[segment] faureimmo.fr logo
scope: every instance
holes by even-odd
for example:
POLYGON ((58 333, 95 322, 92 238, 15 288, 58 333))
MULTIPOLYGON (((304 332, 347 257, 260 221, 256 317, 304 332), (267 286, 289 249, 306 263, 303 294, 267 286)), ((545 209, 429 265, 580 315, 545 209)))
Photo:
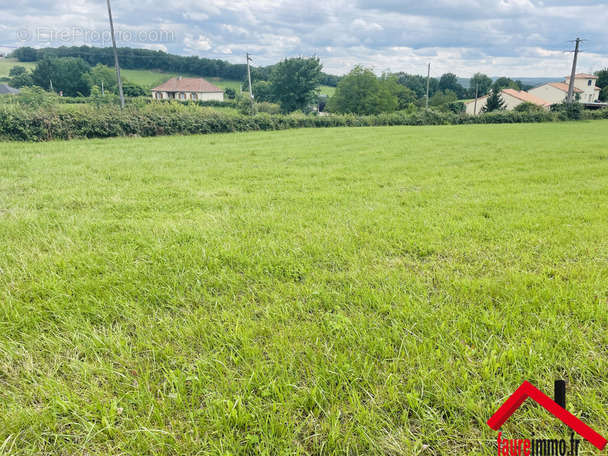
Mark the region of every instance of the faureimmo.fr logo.
POLYGON ((532 399, 571 429, 572 433, 569 442, 564 439, 503 439, 500 431, 497 440, 497 456, 574 456, 578 455, 580 440, 574 438, 574 433, 576 433, 600 450, 604 449, 608 441, 593 429, 571 413, 565 409, 565 382, 559 379, 555 384, 555 400, 553 400, 526 380, 492 416, 487 422, 491 429, 498 431, 501 427, 522 404, 528 398, 532 399))

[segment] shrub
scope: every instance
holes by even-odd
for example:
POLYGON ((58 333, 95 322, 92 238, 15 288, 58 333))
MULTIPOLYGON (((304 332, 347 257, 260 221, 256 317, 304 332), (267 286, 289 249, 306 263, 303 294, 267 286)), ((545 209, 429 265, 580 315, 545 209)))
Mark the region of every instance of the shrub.
POLYGON ((577 101, 574 101, 570 103, 564 101, 560 103, 551 106, 551 111, 557 113, 560 120, 581 120, 583 117, 583 108, 582 104, 577 101))
POLYGON ((272 114, 276 115, 281 113, 281 106, 277 104, 273 103, 265 102, 255 103, 255 107, 257 110, 257 112, 262 113, 272 114))
POLYGON ((515 107, 514 110, 516 112, 535 112, 544 111, 544 108, 541 106, 531 102, 523 102, 515 107))
MULTIPOLYGON (((175 101, 149 103, 145 100, 139 100, 141 106, 131 105, 122 110, 116 105, 74 105, 56 104, 51 106, 17 103, 0 103, 0 140, 31 141, 42 141, 56 139, 91 138, 102 138, 124 136, 139 136, 143 137, 180 134, 184 135, 234 132, 238 131, 277 130, 296 128, 312 128, 408 125, 440 125, 457 124, 543 122, 561 120, 568 120, 564 112, 557 110, 553 112, 541 111, 498 111, 479 116, 469 116, 463 113, 441 112, 431 109, 411 110, 367 116, 347 115, 316 116, 298 112, 287 115, 262 112, 253 115, 240 113, 235 110, 217 110, 200 106, 197 102, 181 102, 175 101)), ((608 119, 608 108, 596 111, 585 111, 580 118, 599 119, 608 119)), ((276 109, 271 104, 268 108, 276 109)))

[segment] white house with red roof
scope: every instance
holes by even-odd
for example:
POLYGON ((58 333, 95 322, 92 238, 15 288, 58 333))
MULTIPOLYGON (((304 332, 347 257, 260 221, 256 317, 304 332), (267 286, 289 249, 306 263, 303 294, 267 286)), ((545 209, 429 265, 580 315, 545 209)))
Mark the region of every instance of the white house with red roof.
MULTIPOLYGON (((575 74, 574 87, 583 91, 582 95, 580 97, 580 102, 593 102, 599 99, 599 95, 602 88, 596 87, 596 83, 598 76, 583 73, 575 74)), ((570 76, 566 76, 566 84, 569 84, 570 80, 570 76)))
MULTIPOLYGON (((598 77, 593 75, 583 73, 575 74, 573 93, 575 98, 584 103, 591 103, 598 99, 601 89, 595 86, 598 77)), ((553 104, 563 102, 567 97, 570 81, 570 76, 567 76, 564 82, 544 84, 531 89, 528 92, 540 98, 547 100, 553 104)))
MULTIPOLYGON (((528 90, 529 93, 546 100, 552 104, 560 103, 566 100, 569 88, 569 84, 564 82, 558 82, 556 83, 546 83, 528 90)), ((584 92, 576 86, 573 89, 573 93, 575 97, 580 97, 584 92)))
MULTIPOLYGON (((556 82, 546 83, 528 90, 527 92, 510 89, 505 89, 501 91, 502 98, 505 102, 505 110, 512 110, 518 105, 524 102, 530 102, 540 106, 545 109, 549 109, 550 105, 560 103, 566 100, 569 88, 570 78, 568 75, 563 82, 556 82)), ((599 99, 601 88, 595 86, 598 76, 583 73, 575 74, 573 91, 575 98, 582 103, 592 103, 599 99)), ((488 97, 484 96, 475 100, 465 103, 466 114, 479 114, 481 110, 486 103, 488 97)))
MULTIPOLYGON (((501 97, 505 103, 505 110, 512 110, 517 106, 525 102, 529 102, 541 106, 543 109, 548 110, 552 103, 524 91, 518 91, 514 89, 503 89, 501 92, 501 97)), ((479 114, 482 109, 486 104, 488 96, 486 96, 476 99, 477 103, 473 100, 465 103, 465 112, 470 115, 479 114)))
POLYGON ((170 99, 204 101, 211 100, 224 101, 224 90, 214 85, 202 78, 190 78, 174 77, 168 81, 152 89, 152 99, 170 99))

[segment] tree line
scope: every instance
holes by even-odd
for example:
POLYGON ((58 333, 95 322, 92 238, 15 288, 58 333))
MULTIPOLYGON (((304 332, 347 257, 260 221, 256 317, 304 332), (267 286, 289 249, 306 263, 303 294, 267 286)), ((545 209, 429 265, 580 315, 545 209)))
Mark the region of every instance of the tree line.
MULTIPOLYGON (((386 72, 379 76, 370 68, 359 66, 343 77, 326 74, 318 56, 306 57, 288 58, 274 65, 251 68, 252 86, 255 101, 259 103, 276 103, 283 112, 306 111, 311 105, 337 113, 348 113, 360 115, 372 115, 428 106, 440 110, 458 113, 464 110, 463 100, 493 94, 487 109, 501 109, 499 93, 503 88, 528 89, 519 81, 504 77, 494 80, 479 72, 469 79, 469 87, 464 87, 454 73, 445 73, 438 78, 432 78, 400 72, 386 72), (336 86, 335 94, 330 98, 320 96, 320 85, 336 86)), ((13 68, 11 83, 14 87, 38 86, 47 90, 60 91, 67 96, 89 96, 103 86, 107 91, 116 93, 117 81, 114 69, 112 49, 82 46, 36 49, 26 47, 15 50, 11 56, 23 61, 36 61, 38 66, 30 74, 22 67, 13 68)), ((213 76, 242 81, 245 93, 249 91, 246 65, 231 64, 223 61, 196 57, 185 57, 143 49, 119 48, 120 65, 128 69, 157 69, 168 72, 205 76, 213 76)), ((147 89, 127 80, 123 82, 126 95, 132 97, 149 95, 147 89)), ((598 86, 605 87, 602 93, 603 100, 608 94, 608 68, 598 72, 598 86)), ((227 96, 234 99, 236 92, 227 90, 227 96)), ((243 104, 248 106, 249 100, 245 99, 243 104)))
MULTIPOLYGON (((122 47, 117 50, 121 68, 137 70, 156 70, 167 73, 173 73, 205 77, 216 77, 231 80, 245 81, 247 77, 247 64, 234 64, 223 60, 206 58, 195 56, 180 56, 159 51, 126 47, 122 47)), ((15 58, 22 62, 39 62, 47 58, 80 58, 91 66, 99 65, 114 66, 114 56, 112 48, 108 47, 104 48, 85 46, 62 47, 37 49, 29 47, 21 47, 11 53, 10 57, 15 58)), ((335 87, 340 79, 339 76, 321 73, 321 84, 335 87)), ((264 67, 252 68, 256 72, 267 79, 275 65, 264 67)))
MULTIPOLYGON (((99 63, 93 67, 81 58, 71 57, 54 58, 46 55, 43 60, 39 61, 32 72, 28 72, 26 68, 21 66, 14 66, 9 73, 10 80, 9 84, 13 87, 19 88, 28 87, 39 87, 47 91, 59 93, 68 97, 88 97, 99 88, 108 93, 118 93, 118 81, 115 69, 99 63)), ((150 95, 148 89, 125 78, 122 78, 124 92, 126 96, 133 97, 150 95)))

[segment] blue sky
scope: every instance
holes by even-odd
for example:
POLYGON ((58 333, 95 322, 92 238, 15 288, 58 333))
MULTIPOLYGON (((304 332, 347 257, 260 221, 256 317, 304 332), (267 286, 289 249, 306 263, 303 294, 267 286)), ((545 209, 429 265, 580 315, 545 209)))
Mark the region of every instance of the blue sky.
MULTIPOLYGON (((343 75, 358 63, 373 68, 379 73, 386 70, 425 74, 428 61, 435 77, 449 71, 468 78, 478 71, 492 76, 531 77, 562 77, 570 72, 572 55, 565 52, 575 47, 569 41, 579 37, 584 39, 578 67, 579 72, 595 71, 608 66, 608 2, 584 0, 358 0, 325 2, 306 0, 228 0, 206 1, 176 0, 172 1, 146 0, 135 2, 113 0, 112 4, 119 45, 165 50, 172 53, 222 59, 244 64, 246 52, 252 53, 255 65, 268 65, 289 57, 315 54, 321 58, 326 72, 343 75)), ((4 6, 0 26, 0 49, 9 50, 16 46, 109 45, 106 1, 72 0, 64 2, 45 2, 38 0, 15 0, 4 6)))

